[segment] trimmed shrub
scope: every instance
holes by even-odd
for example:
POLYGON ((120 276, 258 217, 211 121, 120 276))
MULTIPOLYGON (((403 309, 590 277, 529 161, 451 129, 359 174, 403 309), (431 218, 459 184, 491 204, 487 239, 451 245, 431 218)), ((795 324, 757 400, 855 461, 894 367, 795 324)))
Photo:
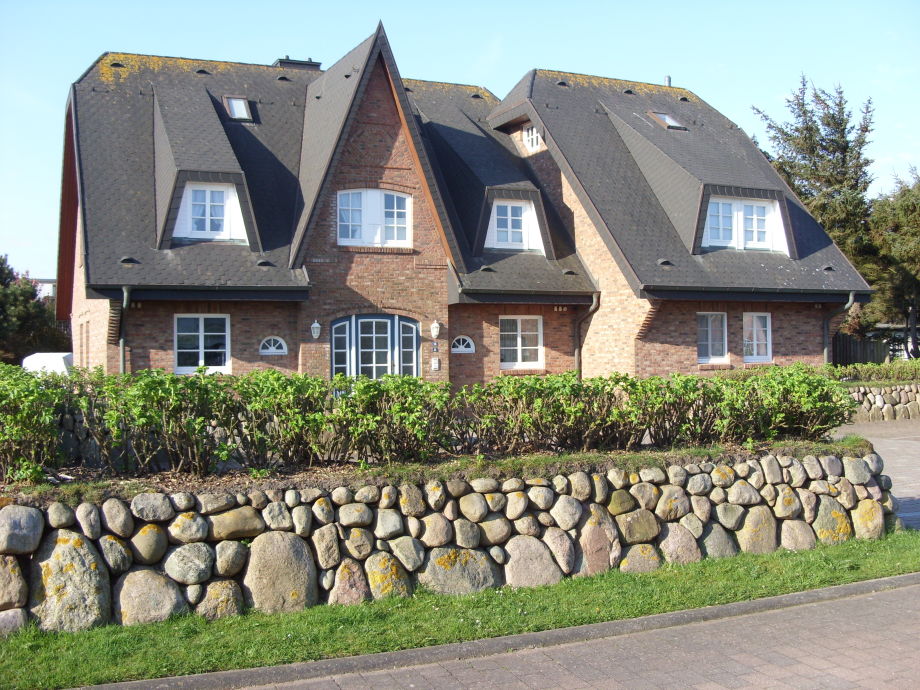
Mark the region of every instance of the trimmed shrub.
POLYGON ((59 421, 68 392, 57 377, 37 377, 16 366, 0 364, 0 480, 5 481, 10 470, 28 463, 35 465, 55 465, 59 459, 59 421))
POLYGON ((376 463, 427 461, 439 455, 476 454, 495 456, 548 452, 634 449, 648 436, 657 447, 794 438, 816 439, 847 420, 855 404, 842 384, 805 365, 763 368, 732 377, 669 376, 639 379, 621 374, 582 380, 573 373, 544 376, 506 376, 453 391, 449 383, 436 383, 410 377, 388 376, 378 379, 336 377, 332 380, 268 370, 237 377, 208 375, 202 370, 188 377, 146 369, 131 375, 103 375, 101 370, 79 371, 69 378, 31 375, 14 366, 0 369, 0 467, 5 472, 12 462, 53 462, 58 449, 58 418, 66 408, 76 413, 105 466, 114 472, 143 473, 164 469, 208 473, 221 461, 234 460, 251 467, 339 462, 351 459, 376 463))

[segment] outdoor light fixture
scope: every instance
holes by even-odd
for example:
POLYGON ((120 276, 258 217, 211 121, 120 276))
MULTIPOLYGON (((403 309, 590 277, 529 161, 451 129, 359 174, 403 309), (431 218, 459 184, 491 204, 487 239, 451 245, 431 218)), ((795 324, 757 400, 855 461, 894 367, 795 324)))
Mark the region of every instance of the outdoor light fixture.
POLYGON ((440 332, 441 324, 436 320, 431 322, 430 331, 432 339, 437 339, 440 332))
POLYGON ((311 335, 314 339, 318 339, 320 335, 321 331, 321 327, 320 323, 315 319, 310 328, 311 335))

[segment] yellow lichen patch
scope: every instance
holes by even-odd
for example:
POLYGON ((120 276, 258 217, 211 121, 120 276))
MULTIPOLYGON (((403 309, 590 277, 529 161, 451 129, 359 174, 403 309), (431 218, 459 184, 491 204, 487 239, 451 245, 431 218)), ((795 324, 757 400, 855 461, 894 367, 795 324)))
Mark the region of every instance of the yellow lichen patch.
POLYGON ((467 565, 473 558, 468 551, 457 549, 450 549, 442 556, 435 559, 435 563, 440 567, 446 570, 452 569, 458 565, 462 567, 467 565))
POLYGON ((734 480, 735 474, 733 469, 724 465, 720 465, 713 469, 712 474, 714 478, 718 477, 721 481, 730 482, 734 480))
POLYGON ((94 571, 98 569, 98 566, 96 562, 95 561, 90 563, 89 568, 90 570, 94 571))
POLYGON ((638 473, 631 473, 629 476, 629 480, 630 484, 637 484, 641 482, 641 479, 638 473))
POLYGON ((71 573, 75 572, 75 565, 71 562, 65 564, 62 569, 62 572, 67 573, 71 573))
POLYGON ((662 94, 677 97, 694 95, 690 91, 677 87, 670 87, 662 85, 631 81, 597 76, 551 70, 537 69, 538 75, 552 79, 565 81, 570 86, 586 86, 604 88, 613 90, 622 91, 628 88, 637 94, 646 95, 658 95, 662 94))
POLYGON ((146 524, 139 530, 138 535, 146 535, 151 533, 151 532, 155 533, 160 531, 160 529, 157 525, 151 524, 146 524))
POLYGON ((296 590, 292 590, 289 595, 289 598, 294 601, 295 601, 300 598, 300 592, 296 590))
POLYGON ((394 558, 390 557, 382 560, 377 568, 370 569, 368 573, 368 580, 372 590, 378 598, 393 594, 398 595, 404 595, 408 594, 405 584, 402 580, 398 565, 394 558))
POLYGON ((106 84, 115 84, 138 72, 162 72, 166 71, 190 73, 203 69, 212 74, 217 74, 230 70, 237 70, 241 67, 278 71, 278 68, 267 65, 228 62, 121 53, 107 53, 101 57, 97 63, 99 79, 106 84))

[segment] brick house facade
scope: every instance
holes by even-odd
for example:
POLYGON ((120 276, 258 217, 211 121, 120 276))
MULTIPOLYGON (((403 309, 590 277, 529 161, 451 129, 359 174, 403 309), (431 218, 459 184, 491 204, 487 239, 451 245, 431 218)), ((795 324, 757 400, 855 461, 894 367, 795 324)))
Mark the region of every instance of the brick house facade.
POLYGON ((541 70, 530 72, 502 101, 482 87, 403 80, 381 28, 325 72, 318 63, 285 59, 267 66, 106 53, 73 85, 68 103, 61 210, 58 317, 72 320, 75 365, 115 371, 155 367, 184 372, 200 364, 239 375, 265 367, 317 375, 402 373, 464 385, 503 375, 557 373, 579 368, 586 377, 618 372, 642 375, 703 372, 771 363, 823 362, 827 338, 849 303, 866 299, 868 287, 743 133, 695 95, 682 89, 541 70))

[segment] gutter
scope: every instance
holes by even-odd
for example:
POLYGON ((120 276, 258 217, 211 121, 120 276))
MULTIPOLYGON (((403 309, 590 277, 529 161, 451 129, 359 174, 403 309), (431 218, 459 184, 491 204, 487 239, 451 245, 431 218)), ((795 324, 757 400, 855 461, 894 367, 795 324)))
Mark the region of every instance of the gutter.
POLYGON ((824 318, 822 326, 823 341, 824 359, 825 364, 831 364, 831 358, 830 321, 837 316, 849 310, 853 305, 855 301, 855 291, 850 291, 848 300, 846 304, 833 310, 824 318))
POLYGON ((582 377, 582 349, 581 328, 584 322, 588 320, 599 309, 600 303, 600 292, 594 292, 592 295, 592 302, 585 315, 576 321, 575 326, 575 340, 574 365, 579 381, 582 377))
POLYGON ((126 373, 125 330, 125 317, 130 304, 131 286, 122 286, 122 304, 119 322, 119 373, 122 374, 126 373))

